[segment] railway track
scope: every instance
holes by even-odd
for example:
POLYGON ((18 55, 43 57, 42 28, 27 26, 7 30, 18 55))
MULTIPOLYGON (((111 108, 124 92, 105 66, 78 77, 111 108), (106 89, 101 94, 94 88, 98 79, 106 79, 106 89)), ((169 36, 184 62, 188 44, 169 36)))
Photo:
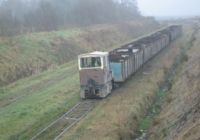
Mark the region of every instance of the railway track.
POLYGON ((65 133, 71 128, 88 114, 95 106, 95 104, 98 102, 95 100, 88 100, 86 101, 82 101, 78 103, 67 112, 59 118, 50 124, 45 128, 41 130, 35 135, 29 140, 42 140, 46 139, 51 140, 57 140, 65 133))

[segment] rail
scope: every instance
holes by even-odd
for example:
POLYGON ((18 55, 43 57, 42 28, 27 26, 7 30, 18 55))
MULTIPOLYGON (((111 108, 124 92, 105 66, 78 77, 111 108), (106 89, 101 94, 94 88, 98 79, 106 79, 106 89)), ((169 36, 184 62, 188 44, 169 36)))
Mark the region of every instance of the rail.
POLYGON ((78 103, 74 106, 71 109, 56 120, 54 121, 46 127, 38 132, 37 134, 33 136, 30 140, 48 139, 57 140, 65 133, 82 119, 96 106, 94 105, 98 102, 95 100, 85 100, 87 101, 82 101, 78 103))

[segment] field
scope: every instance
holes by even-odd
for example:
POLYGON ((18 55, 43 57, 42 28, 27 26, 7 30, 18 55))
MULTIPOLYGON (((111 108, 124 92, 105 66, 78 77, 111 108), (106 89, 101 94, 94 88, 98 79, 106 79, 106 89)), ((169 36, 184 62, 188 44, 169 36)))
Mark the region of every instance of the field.
POLYGON ((65 31, 61 31, 45 33, 36 33, 13 37, 14 38, 1 38, 0 43, 0 56, 1 60, 0 67, 0 77, 1 81, 0 96, 0 139, 4 140, 7 139, 28 139, 61 115, 74 105, 80 100, 79 93, 79 80, 77 68, 77 62, 76 57, 78 53, 94 50, 108 50, 112 48, 117 47, 124 42, 137 37, 145 33, 149 33, 159 27, 152 24, 152 27, 146 24, 137 24, 123 23, 126 25, 130 25, 125 28, 121 25, 113 25, 112 27, 107 25, 99 25, 82 29, 73 29, 65 31), (72 43, 72 45, 66 45, 72 43))

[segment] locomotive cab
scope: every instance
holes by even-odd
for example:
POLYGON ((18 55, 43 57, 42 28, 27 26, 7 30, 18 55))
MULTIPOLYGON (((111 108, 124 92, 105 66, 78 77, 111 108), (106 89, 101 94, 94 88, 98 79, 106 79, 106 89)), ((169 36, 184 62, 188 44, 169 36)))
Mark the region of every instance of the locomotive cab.
POLYGON ((90 53, 81 55, 78 56, 79 72, 80 78, 80 95, 82 99, 89 98, 102 98, 106 97, 110 92, 111 94, 112 86, 112 74, 110 68, 108 53, 109 52, 94 52, 90 53))

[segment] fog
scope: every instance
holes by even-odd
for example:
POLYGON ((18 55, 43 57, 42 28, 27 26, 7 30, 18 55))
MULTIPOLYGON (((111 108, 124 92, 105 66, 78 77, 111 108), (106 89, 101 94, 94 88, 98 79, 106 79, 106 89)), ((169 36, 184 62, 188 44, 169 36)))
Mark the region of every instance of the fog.
POLYGON ((29 32, 46 31, 58 30, 62 28, 71 27, 84 26, 88 26, 94 24, 101 24, 117 22, 128 20, 135 20, 141 18, 141 16, 135 3, 135 0, 75 0, 18 0, 0 0, 0 36, 9 35, 15 35, 21 33, 29 32))
POLYGON ((141 15, 150 16, 163 17, 174 17, 193 16, 200 15, 200 8, 199 10, 200 1, 194 0, 185 0, 187 1, 179 0, 115 0, 53 0, 0 0, 0 36, 9 35, 15 35, 21 33, 43 31, 47 31, 58 30, 62 28, 70 27, 85 26, 96 24, 114 23, 123 21, 134 20, 145 18, 141 15))
POLYGON ((152 16, 163 17, 161 16, 170 17, 181 17, 196 16, 200 15, 200 10, 199 5, 200 7, 200 1, 198 0, 137 0, 138 4, 138 6, 140 10, 143 15, 152 16))

